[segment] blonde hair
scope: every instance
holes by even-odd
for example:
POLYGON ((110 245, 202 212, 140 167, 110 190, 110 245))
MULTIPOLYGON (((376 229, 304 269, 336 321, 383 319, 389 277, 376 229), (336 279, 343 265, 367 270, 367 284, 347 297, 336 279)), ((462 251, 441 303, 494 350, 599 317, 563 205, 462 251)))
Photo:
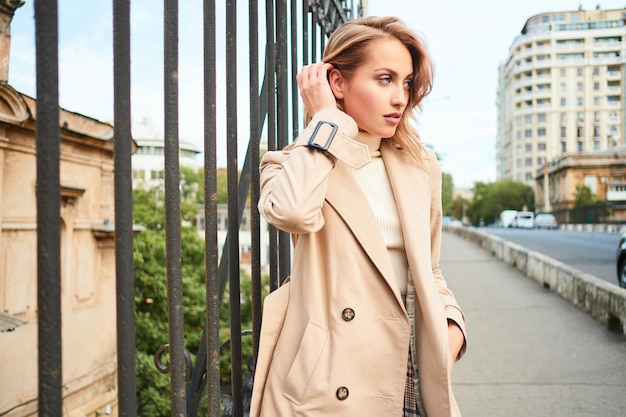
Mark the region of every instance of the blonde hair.
MULTIPOLYGON (((422 147, 417 131, 410 124, 410 119, 415 117, 413 110, 422 108, 422 100, 432 89, 434 71, 432 62, 422 41, 412 30, 396 17, 367 17, 349 21, 337 28, 330 37, 324 51, 323 61, 331 64, 340 71, 345 78, 350 78, 367 57, 368 46, 374 41, 382 39, 394 38, 401 42, 409 51, 412 57, 413 77, 409 93, 409 99, 395 134, 389 140, 397 147, 404 150, 413 157, 419 158, 422 147)), ((307 125, 309 120, 307 115, 307 125)))

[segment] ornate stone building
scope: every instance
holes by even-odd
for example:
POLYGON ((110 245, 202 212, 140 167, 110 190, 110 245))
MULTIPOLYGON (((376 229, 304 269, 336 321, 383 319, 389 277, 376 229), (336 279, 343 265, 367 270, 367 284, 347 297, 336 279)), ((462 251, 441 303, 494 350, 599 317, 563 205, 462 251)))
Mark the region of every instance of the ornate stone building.
MULTIPOLYGON (((113 126, 61 108, 59 124, 61 128, 60 157, 61 208, 61 281, 64 415, 77 417, 116 414, 116 299, 115 290, 113 136, 113 126)), ((0 175, 0 350, 2 357, 0 368, 0 415, 8 417, 37 416, 38 333, 37 278, 36 149, 35 130, 37 115, 37 101, 13 89, 7 80, 10 42, 10 22, 21 1, 1 0, 0 5, 0 175)))

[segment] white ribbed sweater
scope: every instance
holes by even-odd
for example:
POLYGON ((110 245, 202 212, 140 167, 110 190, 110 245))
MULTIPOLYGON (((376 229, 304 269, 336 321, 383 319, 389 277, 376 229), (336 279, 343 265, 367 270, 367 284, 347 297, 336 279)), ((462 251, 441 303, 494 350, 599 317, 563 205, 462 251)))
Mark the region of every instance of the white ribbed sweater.
POLYGON ((385 241, 401 294, 406 295, 408 272, 408 264, 404 246, 401 226, 392 190, 380 151, 381 138, 376 137, 366 132, 360 132, 355 139, 360 142, 366 144, 370 150, 372 161, 359 170, 352 169, 353 174, 369 202, 385 241))

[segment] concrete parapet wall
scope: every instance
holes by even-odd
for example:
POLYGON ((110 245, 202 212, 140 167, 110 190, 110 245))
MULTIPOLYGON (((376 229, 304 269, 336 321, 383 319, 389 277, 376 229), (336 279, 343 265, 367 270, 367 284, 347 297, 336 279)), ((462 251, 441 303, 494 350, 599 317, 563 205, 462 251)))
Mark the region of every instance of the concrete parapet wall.
POLYGON ((563 224, 558 226, 562 230, 573 231, 603 232, 616 233, 626 233, 626 224, 563 224))
POLYGON ((481 230, 463 227, 445 227, 446 231, 451 232, 474 242, 490 252, 497 258, 516 268, 525 275, 533 279, 546 288, 556 293, 609 328, 621 332, 626 336, 626 290, 594 276, 583 272, 554 259, 511 242, 506 241, 499 237, 487 234, 481 230))

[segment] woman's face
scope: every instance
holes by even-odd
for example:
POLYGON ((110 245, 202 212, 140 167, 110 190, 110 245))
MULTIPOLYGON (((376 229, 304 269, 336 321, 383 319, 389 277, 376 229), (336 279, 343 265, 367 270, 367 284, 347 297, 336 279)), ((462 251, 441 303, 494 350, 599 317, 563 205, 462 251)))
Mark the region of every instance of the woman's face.
POLYGON ((353 118, 361 130, 383 138, 388 138, 393 136, 400 122, 409 99, 409 93, 413 75, 412 59, 409 51, 401 42, 394 38, 388 38, 373 41, 365 52, 366 59, 348 80, 340 75, 334 78, 336 82, 331 82, 336 98, 340 100, 343 110, 353 118))

